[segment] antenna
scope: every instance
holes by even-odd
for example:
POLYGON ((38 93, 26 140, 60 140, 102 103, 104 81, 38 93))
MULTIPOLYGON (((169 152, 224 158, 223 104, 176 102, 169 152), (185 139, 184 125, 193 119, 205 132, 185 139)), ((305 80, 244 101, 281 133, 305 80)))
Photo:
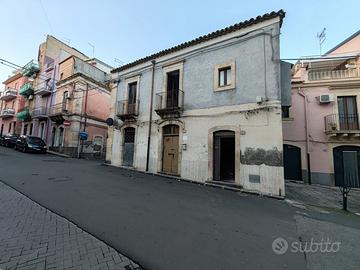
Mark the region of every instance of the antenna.
POLYGON ((322 31, 317 33, 317 37, 319 41, 319 45, 320 55, 322 54, 322 45, 323 43, 326 39, 326 28, 324 27, 322 31))
POLYGON ((93 57, 94 59, 95 46, 89 42, 88 43, 92 48, 93 53, 93 57))
POLYGON ((63 37, 61 40, 69 45, 70 45, 70 41, 71 41, 69 38, 63 37))
POLYGON ((117 58, 114 58, 114 66, 118 67, 119 66, 123 65, 124 62, 117 58))

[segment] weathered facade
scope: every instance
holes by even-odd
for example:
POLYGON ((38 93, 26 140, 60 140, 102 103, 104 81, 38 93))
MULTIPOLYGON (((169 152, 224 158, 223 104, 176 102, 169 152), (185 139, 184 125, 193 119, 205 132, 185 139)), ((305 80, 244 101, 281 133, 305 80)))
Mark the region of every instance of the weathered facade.
POLYGON ((321 57, 299 61, 293 68, 292 87, 292 106, 284 109, 283 129, 284 137, 284 155, 285 177, 288 179, 327 185, 334 185, 337 177, 339 181, 344 178, 344 165, 346 163, 352 177, 359 179, 358 173, 360 169, 359 165, 360 145, 360 125, 358 111, 360 104, 360 73, 359 69, 360 61, 360 32, 357 32, 321 57), (348 159, 344 163, 344 158, 348 159))
POLYGON ((132 167, 137 170, 168 174, 202 183, 206 182, 235 185, 244 189, 271 195, 284 196, 284 184, 282 158, 281 85, 279 53, 279 37, 284 11, 278 11, 243 22, 147 57, 113 70, 112 75, 113 83, 111 116, 115 119, 115 125, 109 128, 107 159, 112 165, 132 167))
POLYGON ((31 135, 41 137, 52 150, 73 156, 84 156, 105 157, 107 127, 105 121, 109 113, 110 95, 109 88, 104 84, 112 67, 94 58, 90 58, 79 51, 60 41, 52 36, 48 35, 46 41, 39 45, 38 61, 32 60, 22 68, 21 73, 26 80, 20 85, 19 94, 23 97, 24 103, 23 109, 19 111, 16 115, 21 127, 20 134, 31 135), (88 138, 84 141, 79 140, 80 131, 88 133, 88 138))
POLYGON ((71 56, 59 63, 60 80, 56 83, 57 87, 57 92, 54 105, 50 109, 49 116, 53 123, 52 133, 50 145, 50 149, 75 157, 79 156, 96 157, 100 158, 105 157, 107 130, 107 126, 105 122, 109 115, 110 99, 110 92, 106 83, 111 67, 105 68, 106 71, 96 68, 98 62, 101 68, 104 64, 96 59, 84 61, 74 56, 71 56), (86 132, 88 136, 87 140, 81 141, 79 137, 79 132, 86 132))
POLYGON ((4 90, 0 94, 0 136, 7 134, 20 134, 21 130, 21 122, 16 118, 16 114, 21 111, 22 111, 25 105, 25 101, 23 97, 19 93, 20 86, 27 82, 27 78, 22 76, 22 75, 19 71, 15 71, 13 75, 3 82, 4 86, 4 90))

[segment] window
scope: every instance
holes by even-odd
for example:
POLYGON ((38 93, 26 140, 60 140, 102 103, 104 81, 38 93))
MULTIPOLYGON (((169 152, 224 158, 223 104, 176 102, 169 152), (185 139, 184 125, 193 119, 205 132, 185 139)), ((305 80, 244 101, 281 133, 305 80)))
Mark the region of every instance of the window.
POLYGON ((15 101, 12 101, 12 109, 14 109, 15 105, 15 101))
POLYGON ((282 118, 288 118, 290 117, 289 110, 290 107, 288 106, 282 106, 282 118))
POLYGON ((231 67, 227 67, 225 68, 219 69, 219 86, 221 87, 226 86, 231 84, 231 67))
POLYGON ((129 83, 128 86, 128 100, 129 104, 135 104, 136 102, 136 96, 137 86, 137 82, 132 82, 134 83, 129 83))
POLYGON ((8 129, 8 133, 12 133, 11 132, 12 123, 10 121, 8 129))
POLYGON ((33 123, 30 124, 29 135, 32 135, 33 127, 33 123))
POLYGON ((226 63, 215 66, 214 75, 214 91, 219 91, 235 89, 235 62, 234 60, 226 63))

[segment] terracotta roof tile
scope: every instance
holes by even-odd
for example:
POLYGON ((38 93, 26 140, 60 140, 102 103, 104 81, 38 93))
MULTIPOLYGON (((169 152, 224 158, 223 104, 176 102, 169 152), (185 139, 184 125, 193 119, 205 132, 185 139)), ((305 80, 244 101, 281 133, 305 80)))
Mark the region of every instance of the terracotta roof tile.
POLYGON ((280 27, 285 16, 285 12, 282 9, 276 12, 267 13, 233 25, 210 33, 206 35, 201 36, 192 40, 161 51, 139 59, 132 62, 119 67, 112 70, 111 73, 114 73, 122 71, 135 66, 152 60, 165 55, 181 50, 185 48, 199 44, 207 41, 236 31, 241 29, 273 18, 280 17, 280 27))

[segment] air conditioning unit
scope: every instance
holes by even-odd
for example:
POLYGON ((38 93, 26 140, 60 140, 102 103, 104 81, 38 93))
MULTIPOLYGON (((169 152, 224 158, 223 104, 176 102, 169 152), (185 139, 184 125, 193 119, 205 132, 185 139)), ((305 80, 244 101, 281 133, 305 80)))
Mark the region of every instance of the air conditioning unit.
POLYGON ((319 102, 323 104, 329 103, 334 101, 334 95, 332 94, 323 94, 319 96, 319 102))

